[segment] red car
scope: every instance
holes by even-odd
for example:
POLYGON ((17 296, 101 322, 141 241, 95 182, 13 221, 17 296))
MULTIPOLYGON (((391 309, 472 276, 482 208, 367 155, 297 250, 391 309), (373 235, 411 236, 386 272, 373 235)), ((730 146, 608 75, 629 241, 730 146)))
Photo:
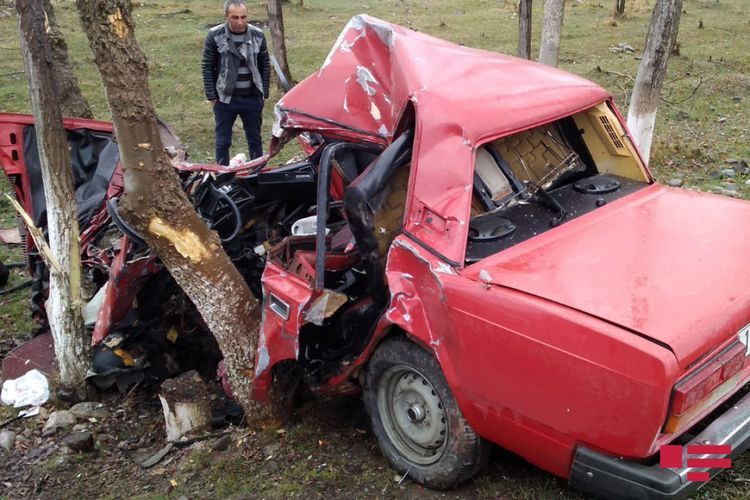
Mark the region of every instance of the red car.
MULTIPOLYGON (((397 469, 427 487, 447 488, 471 477, 486 460, 489 442, 512 451, 585 492, 608 498, 683 498, 720 470, 723 462, 693 462, 687 467, 660 468, 660 446, 670 444, 728 445, 735 457, 750 445, 749 347, 750 317, 750 202, 662 186, 654 181, 608 92, 587 80, 540 64, 458 46, 366 16, 351 19, 321 69, 292 89, 276 106, 276 146, 298 133, 325 139, 319 153, 316 218, 270 250, 262 280, 264 311, 253 396, 263 400, 272 381, 293 373, 319 392, 362 393, 381 449, 397 469), (373 162, 362 153, 382 150, 373 162)), ((698 451, 725 453, 728 447, 698 451)))
MULTIPOLYGON (((669 460, 659 461, 662 445, 724 445, 700 451, 697 459, 739 455, 750 445, 749 338, 750 334, 750 203, 661 185, 653 180, 609 94, 597 85, 568 73, 524 60, 458 46, 366 16, 351 19, 321 69, 293 88, 277 105, 271 153, 298 136, 309 156, 281 168, 242 166, 237 172, 214 166, 177 165, 198 211, 219 231, 225 247, 254 291, 264 299, 253 396, 264 401, 273 383, 290 393, 303 386, 319 393, 362 394, 382 451, 398 470, 428 487, 448 488, 470 478, 486 462, 491 442, 514 452, 587 493, 607 498, 684 498, 719 471, 726 462, 688 462, 679 448, 669 448, 669 460)), ((190 314, 184 303, 158 263, 117 216, 115 203, 102 209, 103 193, 91 220, 90 267, 96 289, 107 295, 92 328, 97 349, 94 378, 116 380, 166 364, 155 360, 175 339, 190 339, 202 326, 190 314), (105 246, 103 238, 114 226, 121 244, 105 246)), ((17 136, 15 161, 0 129, 0 161, 16 182, 20 197, 26 196, 22 164, 28 149, 17 136)), ((107 197, 116 198, 117 176, 114 170, 107 197)))

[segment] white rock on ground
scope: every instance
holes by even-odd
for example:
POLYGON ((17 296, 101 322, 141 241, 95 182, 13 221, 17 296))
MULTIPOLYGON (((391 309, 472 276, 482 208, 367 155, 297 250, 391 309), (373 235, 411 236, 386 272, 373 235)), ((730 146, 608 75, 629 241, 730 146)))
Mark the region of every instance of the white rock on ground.
POLYGON ((60 428, 70 427, 76 424, 76 418, 74 414, 69 411, 64 410, 60 410, 52 413, 49 417, 43 429, 43 433, 53 429, 60 428))
POLYGON ((96 418, 94 419, 102 420, 108 418, 110 415, 109 411, 106 409, 102 403, 90 402, 82 402, 71 407, 69 411, 77 417, 83 419, 96 418))
POLYGON ((12 449, 16 440, 16 433, 12 431, 7 430, 0 432, 0 448, 5 449, 3 450, 8 450, 12 449))

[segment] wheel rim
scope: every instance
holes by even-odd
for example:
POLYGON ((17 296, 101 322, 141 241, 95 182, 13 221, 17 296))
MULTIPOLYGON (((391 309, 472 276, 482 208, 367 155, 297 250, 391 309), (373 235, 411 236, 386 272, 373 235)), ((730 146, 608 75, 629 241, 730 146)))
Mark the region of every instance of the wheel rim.
POLYGON ((443 403, 434 387, 427 378, 415 369, 405 366, 393 366, 384 373, 378 388, 378 409, 386 434, 399 453, 410 462, 421 465, 429 465, 438 461, 446 448, 448 425, 443 403))

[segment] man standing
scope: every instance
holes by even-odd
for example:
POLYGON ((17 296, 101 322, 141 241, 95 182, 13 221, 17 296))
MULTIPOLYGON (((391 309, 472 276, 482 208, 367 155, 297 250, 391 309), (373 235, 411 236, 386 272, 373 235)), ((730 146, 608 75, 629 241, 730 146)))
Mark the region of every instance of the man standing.
POLYGON ((215 119, 216 163, 223 165, 229 165, 229 151, 232 141, 232 129, 237 116, 241 118, 251 157, 256 158, 262 155, 261 129, 264 100, 269 95, 270 73, 270 60, 265 37, 262 30, 248 24, 248 9, 244 0, 227 0, 224 5, 225 9, 225 22, 211 29, 208 34, 203 53, 202 68, 205 96, 212 103, 215 119))

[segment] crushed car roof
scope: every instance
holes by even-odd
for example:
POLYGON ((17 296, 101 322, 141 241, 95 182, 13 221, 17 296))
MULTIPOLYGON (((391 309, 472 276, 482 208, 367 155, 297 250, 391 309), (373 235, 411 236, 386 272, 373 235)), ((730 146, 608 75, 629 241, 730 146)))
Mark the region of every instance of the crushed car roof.
POLYGON ((518 58, 461 46, 365 15, 357 15, 349 21, 320 69, 295 86, 277 105, 276 136, 286 128, 324 131, 389 143, 407 102, 411 101, 417 109, 418 121, 425 130, 438 130, 458 126, 469 141, 475 142, 485 135, 508 133, 581 110, 608 98, 608 93, 596 84, 560 70, 518 58))
POLYGON ((282 144, 297 132, 310 131, 336 138, 389 144, 399 132, 398 127, 410 102, 414 107, 416 123, 409 192, 405 209, 404 231, 452 265, 461 267, 464 257, 473 179, 474 149, 483 142, 568 116, 609 99, 609 94, 596 84, 574 75, 533 62, 486 51, 463 47, 365 15, 358 15, 349 21, 321 68, 293 88, 280 100, 275 109, 274 139, 282 144))

